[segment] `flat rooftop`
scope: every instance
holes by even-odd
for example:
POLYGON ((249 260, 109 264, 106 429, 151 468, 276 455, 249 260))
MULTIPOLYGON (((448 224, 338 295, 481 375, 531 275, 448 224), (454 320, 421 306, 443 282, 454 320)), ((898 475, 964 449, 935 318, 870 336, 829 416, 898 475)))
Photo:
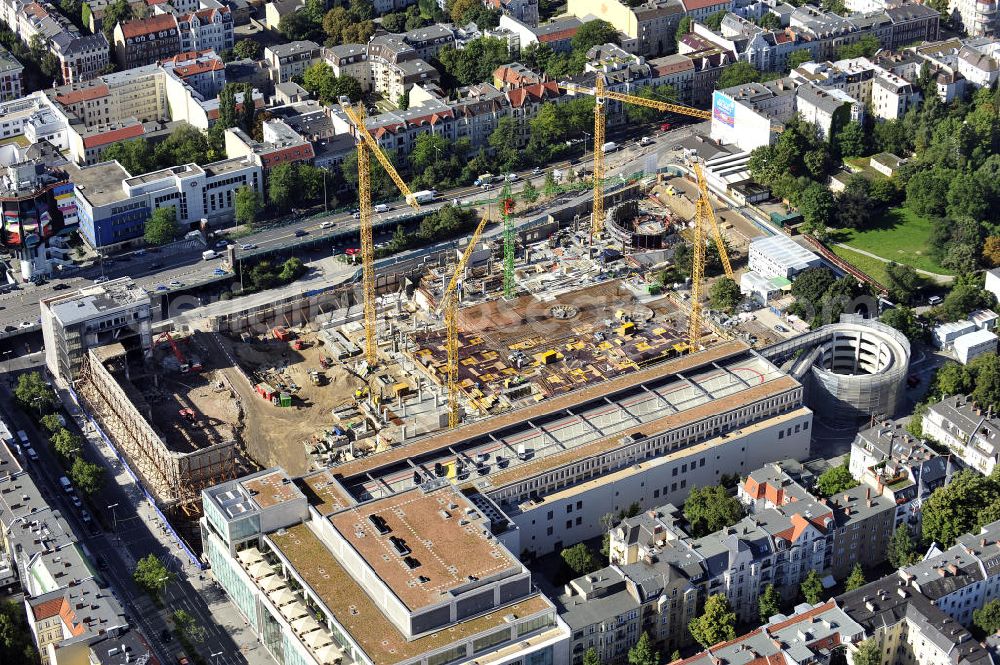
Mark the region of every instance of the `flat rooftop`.
POLYGON ((132 176, 116 161, 112 161, 81 168, 72 163, 67 163, 65 167, 77 191, 94 206, 102 206, 128 197, 123 188, 123 182, 132 176))
POLYGON ((414 490, 347 509, 330 517, 332 525, 411 611, 442 602, 455 590, 488 578, 501 578, 520 572, 521 566, 491 534, 489 524, 474 505, 447 485, 431 492, 414 490))
POLYGON ((635 372, 558 396, 540 403, 511 411, 491 418, 461 426, 453 430, 425 437, 407 445, 396 447, 390 450, 343 464, 332 469, 337 476, 346 480, 356 476, 377 474, 379 470, 415 457, 441 450, 480 437, 489 437, 492 433, 542 417, 561 414, 583 402, 610 396, 620 391, 634 388, 644 383, 672 373, 683 372, 699 366, 746 353, 749 348, 745 343, 733 341, 724 343, 703 351, 678 358, 635 372))
POLYGON ((241 482, 242 486, 250 495, 259 508, 263 509, 275 506, 300 497, 301 495, 297 487, 283 470, 277 469, 271 472, 263 474, 241 482))
POLYGON ((443 474, 464 487, 474 487, 485 493, 623 445, 623 439, 657 434, 797 388, 801 384, 741 344, 732 342, 563 395, 539 404, 510 412, 332 469, 349 493, 360 500, 413 488, 416 472, 443 474), (343 471, 361 469, 352 477, 343 471))
POLYGON ((123 277, 102 284, 85 287, 75 292, 43 301, 51 311, 54 317, 64 326, 95 318, 117 309, 137 304, 149 304, 149 296, 128 277, 123 277))
POLYGON ((273 533, 265 536, 324 604, 375 665, 391 665, 449 645, 476 635, 509 625, 507 617, 527 618, 553 609, 550 603, 540 594, 461 622, 419 638, 408 640, 384 615, 358 583, 346 572, 323 542, 314 533, 306 523, 285 529, 282 533, 273 533))

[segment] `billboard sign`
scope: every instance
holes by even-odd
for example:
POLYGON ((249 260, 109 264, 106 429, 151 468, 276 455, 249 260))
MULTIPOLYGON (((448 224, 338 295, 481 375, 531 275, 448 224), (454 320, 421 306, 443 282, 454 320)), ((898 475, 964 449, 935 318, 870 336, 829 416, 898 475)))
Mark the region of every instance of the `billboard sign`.
POLYGON ((728 97, 719 91, 713 92, 713 120, 718 121, 730 127, 734 127, 735 105, 735 100, 728 97))

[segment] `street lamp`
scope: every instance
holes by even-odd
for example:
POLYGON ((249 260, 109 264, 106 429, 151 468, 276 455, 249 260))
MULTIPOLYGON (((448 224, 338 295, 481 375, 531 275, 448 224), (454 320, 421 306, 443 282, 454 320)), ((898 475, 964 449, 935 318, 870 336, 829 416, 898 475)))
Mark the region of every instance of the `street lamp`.
POLYGON ((116 513, 115 509, 118 505, 117 501, 116 503, 108 505, 107 508, 112 511, 113 521, 113 532, 116 538, 118 537, 117 530, 116 513))
POLYGON ((585 131, 581 131, 581 132, 585 137, 584 150, 583 157, 586 157, 587 151, 587 141, 592 138, 592 135, 585 131))

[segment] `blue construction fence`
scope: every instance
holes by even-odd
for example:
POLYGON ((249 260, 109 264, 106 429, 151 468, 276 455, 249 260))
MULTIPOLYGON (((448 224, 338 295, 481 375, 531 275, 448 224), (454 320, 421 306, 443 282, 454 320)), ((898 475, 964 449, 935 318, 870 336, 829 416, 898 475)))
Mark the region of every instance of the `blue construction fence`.
POLYGON ((148 491, 139 475, 134 472, 125 456, 118 449, 90 413, 83 405, 78 395, 72 386, 68 386, 68 390, 74 402, 84 416, 114 453, 116 457, 139 488, 148 502, 160 519, 165 527, 193 564, 203 571, 205 567, 196 555, 175 530, 170 522, 160 509, 155 499, 148 491))

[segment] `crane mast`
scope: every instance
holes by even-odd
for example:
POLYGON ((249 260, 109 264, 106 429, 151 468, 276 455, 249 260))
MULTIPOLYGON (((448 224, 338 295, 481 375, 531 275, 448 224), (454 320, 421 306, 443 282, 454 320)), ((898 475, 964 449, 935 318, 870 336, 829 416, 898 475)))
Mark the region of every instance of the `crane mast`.
POLYGON ((365 330, 365 358, 370 368, 377 366, 377 342, 376 331, 377 325, 372 208, 371 175, 371 155, 375 157, 405 197, 408 204, 415 209, 419 209, 419 204, 388 158, 366 128, 364 122, 365 114, 363 106, 353 106, 348 98, 341 97, 340 102, 345 113, 351 121, 357 132, 359 211, 359 231, 361 242, 363 299, 365 330))
POLYGON ((488 221, 488 215, 484 215, 472 236, 456 267, 451 279, 442 296, 442 302, 445 312, 445 317, 447 357, 447 365, 446 369, 448 389, 449 411, 449 430, 457 427, 459 423, 459 408, 457 384, 458 366, 458 329, 457 325, 458 299, 456 291, 457 285, 488 221))

